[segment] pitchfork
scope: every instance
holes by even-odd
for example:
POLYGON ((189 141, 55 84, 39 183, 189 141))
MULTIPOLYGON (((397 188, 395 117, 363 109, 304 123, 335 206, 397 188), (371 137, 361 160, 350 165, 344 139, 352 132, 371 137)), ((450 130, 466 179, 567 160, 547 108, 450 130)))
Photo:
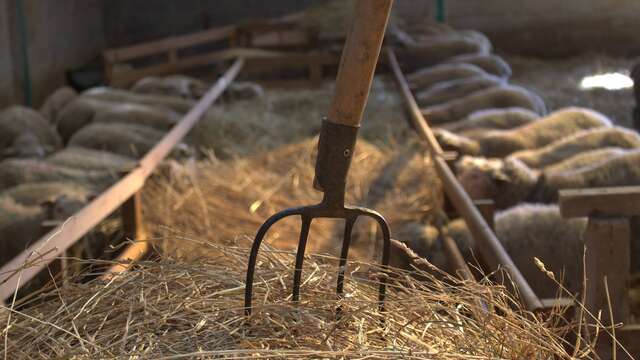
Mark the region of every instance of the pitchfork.
MULTIPOLYGON (((347 260, 354 223, 361 216, 373 218, 379 225, 382 231, 383 242, 382 267, 386 267, 389 261, 390 241, 390 232, 388 224, 382 215, 370 209, 345 205, 345 194, 346 180, 356 141, 358 131, 371 86, 393 0, 356 0, 353 17, 343 52, 336 82, 336 89, 328 117, 323 119, 319 140, 315 172, 314 187, 324 193, 323 201, 316 205, 290 208, 273 215, 260 228, 253 243, 248 264, 245 293, 245 313, 250 316, 252 309, 252 292, 255 267, 259 248, 269 228, 278 221, 290 216, 301 216, 301 228, 295 266, 292 301, 298 302, 305 250, 312 221, 317 218, 345 219, 344 235, 337 280, 337 293, 340 298, 343 292, 345 264, 347 260)), ((384 310, 384 301, 386 289, 386 280, 383 276, 379 284, 379 294, 378 298, 380 310, 384 310)))

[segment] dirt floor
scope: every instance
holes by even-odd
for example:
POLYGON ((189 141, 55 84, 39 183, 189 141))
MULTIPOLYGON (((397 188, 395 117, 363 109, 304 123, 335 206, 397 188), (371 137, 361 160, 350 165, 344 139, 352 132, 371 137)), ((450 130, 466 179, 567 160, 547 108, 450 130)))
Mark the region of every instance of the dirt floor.
POLYGON ((609 91, 604 89, 584 90, 580 89, 580 82, 585 77, 604 73, 617 72, 628 74, 633 63, 633 59, 623 58, 617 58, 596 54, 586 54, 572 58, 552 60, 546 59, 544 60, 514 56, 504 56, 511 66, 513 70, 512 82, 526 87, 535 91, 543 97, 549 109, 553 110, 568 106, 584 106, 601 112, 613 120, 616 124, 627 127, 632 127, 632 111, 634 106, 633 89, 629 89, 609 91))

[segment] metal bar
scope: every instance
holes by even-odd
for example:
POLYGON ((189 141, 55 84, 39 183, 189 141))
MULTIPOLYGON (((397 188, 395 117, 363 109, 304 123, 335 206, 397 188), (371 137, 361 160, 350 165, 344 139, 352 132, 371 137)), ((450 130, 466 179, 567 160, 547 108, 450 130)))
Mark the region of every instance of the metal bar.
POLYGON ((197 104, 140 162, 138 167, 103 193, 60 226, 48 233, 6 264, 0 270, 0 300, 6 299, 34 276, 59 254, 67 249, 120 206, 139 190, 157 166, 184 137, 216 99, 220 96, 242 69, 244 63, 243 59, 238 59, 197 104), (32 266, 22 267, 37 260, 32 266))
POLYGON ((442 156, 443 151, 425 120, 404 76, 395 55, 391 49, 387 49, 387 55, 397 83, 400 88, 413 125, 420 137, 425 140, 432 156, 436 170, 442 182, 446 194, 465 221, 471 232, 480 245, 481 255, 492 266, 500 265, 506 269, 529 310, 534 310, 542 307, 543 305, 501 244, 468 195, 460 184, 442 156))

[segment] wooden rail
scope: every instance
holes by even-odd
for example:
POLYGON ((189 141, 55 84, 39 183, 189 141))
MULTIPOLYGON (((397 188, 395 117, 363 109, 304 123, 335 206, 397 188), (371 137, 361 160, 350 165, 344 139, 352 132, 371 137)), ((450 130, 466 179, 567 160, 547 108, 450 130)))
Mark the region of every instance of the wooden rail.
MULTIPOLYGON (((313 37, 307 31, 295 28, 293 23, 279 21, 275 22, 256 22, 207 30, 186 35, 173 37, 120 48, 110 49, 103 52, 105 82, 114 87, 127 87, 144 77, 165 75, 220 62, 226 60, 241 57, 247 59, 268 59, 277 58, 280 62, 288 65, 307 64, 310 68, 310 78, 321 74, 321 64, 324 57, 311 53, 303 52, 299 53, 278 51, 275 49, 303 50, 313 43, 313 37), (116 71, 116 65, 151 57, 161 56, 161 62, 136 68, 116 71), (181 50, 223 42, 222 49, 188 55, 180 54, 181 50)), ((336 60, 331 63, 338 64, 336 60)))
MULTIPOLYGON (((244 65, 244 59, 237 59, 221 78, 216 82, 196 105, 158 144, 141 159, 138 166, 60 226, 52 230, 0 269, 0 300, 7 299, 25 283, 31 279, 59 255, 85 235, 96 225, 103 220, 119 207, 126 203, 143 187, 146 180, 160 163, 200 119, 207 110, 220 96, 237 76, 244 65)), ((137 203, 129 203, 130 211, 136 212, 137 203)))
POLYGON ((506 269, 528 309, 537 310, 544 308, 542 303, 495 235, 489 225, 449 168, 442 149, 431 130, 411 92, 409 85, 402 71, 395 55, 391 49, 387 49, 388 64, 391 68, 398 86, 401 91, 412 124, 420 136, 425 142, 431 154, 437 172, 442 182, 446 194, 454 206, 465 221, 477 244, 477 248, 486 264, 494 269, 500 266, 506 269))

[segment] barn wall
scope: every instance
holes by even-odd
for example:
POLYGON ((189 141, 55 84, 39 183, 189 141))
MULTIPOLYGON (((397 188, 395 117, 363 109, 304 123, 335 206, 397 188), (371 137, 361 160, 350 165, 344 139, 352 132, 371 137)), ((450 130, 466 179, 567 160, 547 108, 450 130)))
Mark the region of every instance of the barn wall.
POLYGON ((11 52, 7 51, 10 47, 10 38, 7 11, 7 0, 0 0, 0 50, 0 76, 0 106, 2 106, 13 103, 15 100, 14 96, 15 90, 13 75, 13 69, 11 52))
MULTIPOLYGON (((475 1, 465 0, 445 0, 447 11, 447 21, 456 28, 466 28, 479 30, 490 36, 496 47, 509 52, 527 55, 550 56, 559 56, 572 55, 586 51, 600 51, 628 55, 640 55, 640 24, 637 20, 640 16, 640 0, 538 0, 534 1, 488 0, 475 1)), ((396 5, 405 18, 417 21, 426 18, 432 18, 435 6, 435 0, 396 0, 396 5)))
POLYGON ((118 47, 168 36, 188 33, 212 27, 227 25, 240 21, 255 18, 275 17, 299 10, 317 0, 182 0, 178 1, 170 0, 110 0, 104 3, 104 19, 106 34, 106 42, 108 47, 118 47))
MULTIPOLYGON (((525 1, 501 0, 446 0, 448 20, 454 27, 475 29, 487 33, 493 40, 497 47, 505 51, 529 55, 559 56, 570 55, 590 50, 627 54, 640 54, 640 44, 635 34, 640 34, 640 22, 635 20, 640 16, 640 0, 547 0, 525 1)), ((106 43, 110 48, 186 32, 194 31, 213 26, 219 26, 245 19, 276 16, 300 9, 319 0, 207 0, 110 0, 105 2, 106 43)), ((395 9, 405 19, 416 21, 433 18, 436 0, 395 0, 395 9)))
MULTIPOLYGON (((99 55, 104 46, 104 33, 101 0, 57 0, 53 1, 31 0, 23 0, 28 43, 29 66, 31 77, 33 104, 38 106, 48 94, 65 83, 65 70, 71 67, 82 65, 99 55)), ((6 96, 10 91, 2 90, 0 97, 4 102, 14 100, 20 102, 24 102, 23 89, 24 79, 22 75, 23 69, 23 58, 21 52, 21 40, 18 24, 17 0, 0 0, 0 41, 4 54, 0 56, 0 83, 13 89, 13 96, 6 96), (4 66, 7 57, 11 58, 12 64, 4 66), (6 85, 13 78, 12 84, 6 85), (12 76, 6 75, 13 72, 12 76)))

